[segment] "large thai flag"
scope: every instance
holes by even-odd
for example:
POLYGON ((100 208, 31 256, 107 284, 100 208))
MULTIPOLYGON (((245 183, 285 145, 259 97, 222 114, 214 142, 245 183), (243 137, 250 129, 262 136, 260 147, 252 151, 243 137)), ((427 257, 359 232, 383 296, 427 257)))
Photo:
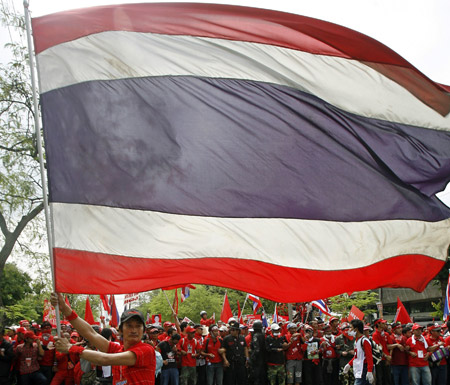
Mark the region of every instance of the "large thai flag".
POLYGON ((32 20, 39 73, 53 231, 56 289, 63 292, 108 293, 138 292, 190 281, 234 288, 276 301, 297 302, 381 286, 422 288, 443 266, 449 244, 450 210, 433 195, 444 188, 450 177, 450 97, 440 85, 435 84, 390 49, 364 35, 333 24, 301 16, 259 9, 213 4, 158 3, 107 6, 63 12, 32 20))

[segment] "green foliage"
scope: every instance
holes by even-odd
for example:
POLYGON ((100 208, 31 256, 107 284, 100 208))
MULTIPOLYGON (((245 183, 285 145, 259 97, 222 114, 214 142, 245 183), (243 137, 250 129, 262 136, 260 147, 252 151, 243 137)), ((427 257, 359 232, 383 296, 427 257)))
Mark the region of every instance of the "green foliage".
POLYGON ((21 272, 16 266, 8 262, 5 266, 4 271, 3 278, 0 282, 0 291, 2 296, 2 300, 5 305, 8 306, 14 305, 17 301, 24 299, 26 295, 32 292, 31 283, 31 277, 26 273, 21 272))
POLYGON ((435 319, 441 320, 443 319, 443 315, 444 311, 442 301, 440 300, 437 302, 431 302, 432 307, 436 310, 435 311, 431 313, 432 317, 437 318, 435 319))
POLYGON ((341 314, 344 317, 348 316, 353 304, 357 307, 367 315, 371 313, 376 312, 376 303, 379 298, 378 293, 374 291, 361 291, 353 293, 349 296, 348 294, 343 294, 333 297, 329 298, 330 305, 329 306, 333 312, 341 314))

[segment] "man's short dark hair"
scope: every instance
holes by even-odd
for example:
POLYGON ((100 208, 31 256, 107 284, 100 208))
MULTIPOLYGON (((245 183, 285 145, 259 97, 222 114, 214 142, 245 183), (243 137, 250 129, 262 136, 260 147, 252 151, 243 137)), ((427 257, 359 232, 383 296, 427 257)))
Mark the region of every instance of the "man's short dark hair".
POLYGON ((171 337, 172 340, 180 340, 181 338, 181 337, 178 333, 174 333, 171 337))
POLYGON ((362 321, 358 319, 354 319, 350 322, 352 326, 352 327, 356 329, 362 334, 364 330, 364 325, 362 321))

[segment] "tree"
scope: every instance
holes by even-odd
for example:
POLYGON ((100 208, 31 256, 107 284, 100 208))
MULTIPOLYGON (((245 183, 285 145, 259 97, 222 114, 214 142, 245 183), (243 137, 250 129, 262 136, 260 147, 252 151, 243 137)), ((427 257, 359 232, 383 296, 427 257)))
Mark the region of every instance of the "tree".
POLYGON ((355 292, 350 295, 346 294, 342 294, 334 297, 329 298, 330 307, 333 312, 341 314, 343 317, 347 317, 351 309, 352 305, 354 305, 357 307, 367 315, 368 315, 377 311, 376 304, 378 300, 378 293, 374 291, 361 291, 359 292, 355 292))
MULTIPOLYGON (((34 124, 34 113, 32 105, 32 94, 28 74, 30 73, 27 62, 26 48, 23 43, 24 19, 7 11, 4 6, 2 17, 3 24, 18 31, 18 39, 16 43, 7 44, 13 55, 13 59, 6 65, 0 65, 0 213, 0 283, 4 279, 3 275, 7 260, 14 252, 18 255, 34 256, 34 251, 30 246, 36 241, 42 238, 42 220, 35 223, 34 227, 29 226, 43 209, 42 194, 42 187, 40 181, 38 155, 34 124), (16 249, 19 244, 20 250, 16 249)), ((3 296, 0 290, 0 324, 4 323, 3 296)))

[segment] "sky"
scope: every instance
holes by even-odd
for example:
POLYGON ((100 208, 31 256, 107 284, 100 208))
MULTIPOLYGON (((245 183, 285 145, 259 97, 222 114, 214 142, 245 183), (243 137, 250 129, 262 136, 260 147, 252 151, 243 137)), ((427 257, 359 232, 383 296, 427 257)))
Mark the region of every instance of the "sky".
MULTIPOLYGON (((257 1, 243 0, 213 1, 217 3, 241 5, 284 11, 312 17, 336 23, 361 32, 383 43, 398 53, 431 79, 440 83, 450 85, 450 1, 446 0, 311 0, 261 0, 257 1)), ((29 8, 33 17, 61 11, 98 5, 128 3, 135 3, 140 1, 88 0, 29 0, 29 8)), ((2 7, 14 8, 17 12, 23 12, 22 0, 1 0, 2 7)), ((8 30, 0 29, 0 50, 11 37, 8 30)), ((450 186, 445 192, 438 195, 450 207, 450 186)), ((0 62, 6 53, 0 52, 0 62)))

